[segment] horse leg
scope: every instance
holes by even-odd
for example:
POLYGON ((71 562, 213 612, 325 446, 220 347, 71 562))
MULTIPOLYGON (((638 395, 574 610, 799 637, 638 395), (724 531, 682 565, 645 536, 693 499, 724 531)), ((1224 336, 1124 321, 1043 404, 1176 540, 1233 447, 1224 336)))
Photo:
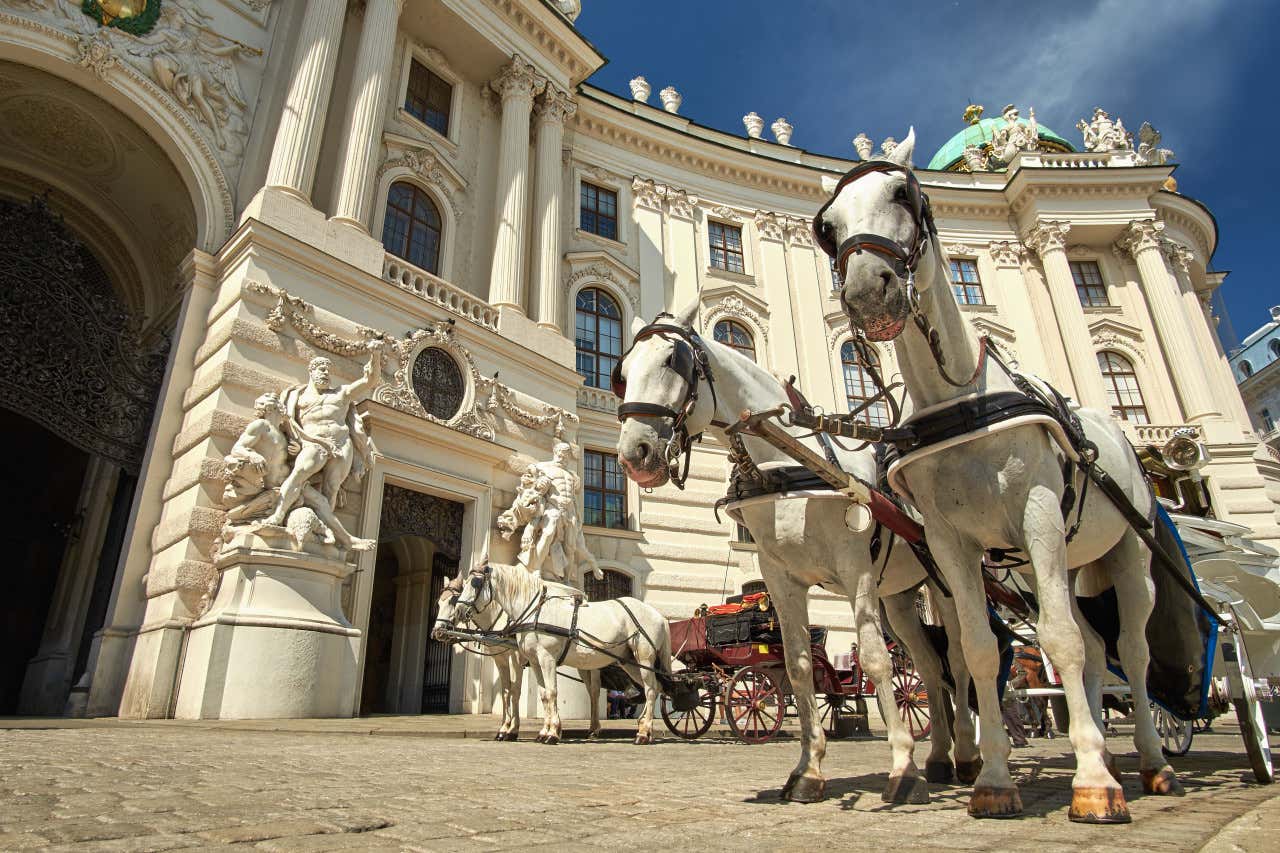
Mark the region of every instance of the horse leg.
POLYGON ((874 683, 882 716, 887 728, 892 760, 888 783, 882 797, 883 802, 923 804, 928 802, 928 785, 917 769, 913 757, 915 742, 897 708, 892 685, 892 662, 884 641, 874 577, 869 570, 858 573, 854 584, 853 607, 858 640, 859 659, 864 670, 874 683))
MULTIPOLYGON (((1073 592, 1071 602, 1073 618, 1080 629, 1084 650, 1084 659, 1083 682, 1091 714, 1100 732, 1105 736, 1103 700, 1103 682, 1106 671, 1106 654, 1105 641, 1088 623, 1079 607, 1076 597, 1073 592)), ((1103 759, 1110 773, 1117 782, 1123 782, 1114 755, 1104 746, 1103 759)))
POLYGON ((539 645, 536 649, 536 657, 532 667, 538 679, 545 713, 544 730, 545 734, 538 739, 547 744, 558 744, 561 738, 562 728, 558 710, 557 661, 548 650, 539 645))
POLYGON ((978 743, 974 716, 969 706, 969 696, 971 680, 970 673, 965 657, 959 618, 953 597, 943 595, 935 585, 930 584, 931 599, 941 619, 948 638, 947 659, 953 678, 955 689, 951 697, 954 713, 954 729, 952 733, 957 782, 967 785, 973 784, 979 775, 983 765, 978 743))
POLYGON ((817 708, 808 620, 807 587, 796 580, 773 559, 761 559, 761 570, 778 616, 782 634, 784 658, 800 723, 801 754, 799 762, 782 788, 781 800, 810 804, 822 800, 826 783, 820 768, 826 749, 826 738, 817 708))
POLYGON ((524 667, 524 662, 520 655, 513 652, 508 655, 506 665, 510 687, 510 723, 504 739, 513 742, 518 740, 520 725, 520 703, 522 696, 522 690, 524 667))
POLYGON ((930 753, 926 761, 925 776, 929 783, 951 783, 955 777, 950 755, 952 745, 950 728, 946 725, 947 713, 945 705, 949 700, 944 682, 941 662, 917 615, 915 606, 916 590, 912 589, 882 598, 882 603, 891 631, 905 646, 927 689, 931 720, 930 753))
POLYGON ((498 741, 505 741, 511 723, 512 703, 512 687, 510 661, 511 654, 504 654, 495 657, 494 661, 497 669, 502 706, 502 720, 494 739, 498 741))
POLYGON ((599 737, 601 728, 599 709, 599 702, 601 675, 599 670, 580 670, 579 672, 587 693, 590 712, 590 725, 588 735, 588 740, 594 740, 599 737))
MULTIPOLYGON (((1023 812, 1020 797, 1008 770, 1009 740, 1002 721, 1002 712, 996 688, 1000 665, 998 646, 990 627, 981 571, 982 548, 970 539, 963 537, 937 514, 927 518, 926 531, 931 550, 952 593, 964 659, 975 685, 979 707, 981 768, 976 778, 968 809, 970 816, 981 818, 1002 818, 1015 816, 1023 812)), ((967 710, 967 694, 956 703, 967 710)), ((957 719, 962 716, 958 708, 957 719)))
POLYGON ((638 648, 633 640, 632 652, 642 666, 638 666, 633 663, 623 663, 622 665, 632 679, 643 686, 645 694, 645 702, 637 722, 637 732, 634 743, 638 745, 647 745, 652 743, 652 721, 658 696, 657 681, 654 671, 643 667, 654 667, 657 658, 648 647, 647 640, 639 639, 638 643, 645 648, 638 648))
MULTIPOLYGON (((1072 583, 1067 570, 1065 532, 1057 494, 1045 485, 1034 485, 1029 491, 1024 512, 1022 538, 1034 569, 1041 610, 1038 631, 1043 647, 1061 676, 1070 716, 1069 737, 1076 755, 1077 769, 1072 782, 1073 795, 1069 816, 1072 821, 1092 823, 1122 823, 1130 820, 1122 789, 1112 776, 1104 760, 1105 740, 1093 717, 1084 685, 1085 650, 1083 637, 1072 613, 1072 583)), ((987 736, 987 720, 983 718, 983 737, 987 736)))
POLYGON ((1120 610, 1120 632, 1117 648, 1124 671, 1128 674, 1133 698, 1135 724, 1134 741, 1140 757, 1140 771, 1144 792, 1149 794, 1183 796, 1185 792, 1168 762, 1164 758, 1149 701, 1146 679, 1150 654, 1146 636, 1146 626, 1154 605, 1154 588, 1149 575, 1151 556, 1132 531, 1127 531, 1119 544, 1102 558, 1114 582, 1120 610))

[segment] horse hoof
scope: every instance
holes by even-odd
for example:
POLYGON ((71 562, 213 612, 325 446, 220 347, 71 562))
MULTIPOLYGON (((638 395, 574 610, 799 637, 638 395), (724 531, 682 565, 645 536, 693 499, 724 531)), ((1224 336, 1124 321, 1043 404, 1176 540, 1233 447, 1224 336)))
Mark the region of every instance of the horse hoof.
POLYGON ((506 733, 501 731, 500 731, 495 734, 494 739, 496 741, 502 741, 506 740, 506 733))
POLYGON ((536 738, 537 743, 546 743, 549 736, 545 733, 540 733, 536 738))
POLYGON ((929 801, 928 784, 925 778, 913 773, 909 775, 904 773, 895 777, 891 776, 887 786, 882 795, 882 802, 896 804, 927 804, 929 801))
POLYGON ((980 757, 969 761, 958 761, 955 765, 956 778, 962 785, 970 785, 974 783, 980 774, 983 767, 983 762, 980 757))
POLYGON ((552 734, 547 736, 542 742, 548 745, 555 745, 560 743, 560 736, 552 734))
POLYGON ((597 730, 593 730, 588 733, 586 740, 591 741, 595 741, 600 739, 600 732, 597 730))
POLYGON ((928 783, 939 784, 948 784, 954 781, 956 774, 956 768, 949 759, 940 761, 927 761, 925 768, 925 778, 928 783))
POLYGON ((651 735, 638 735, 634 739, 634 745, 648 745, 652 743, 652 739, 651 735))
POLYGON ((1167 766, 1159 770, 1143 769, 1140 774, 1144 793, 1163 796, 1185 796, 1186 792, 1176 777, 1172 769, 1167 766))
POLYGON ((1123 784, 1123 780, 1115 756, 1109 752, 1105 752, 1104 757, 1104 762, 1107 769, 1115 781, 1119 784, 1123 784))
POLYGON ((818 802, 824 798, 825 790, 825 779, 792 774, 788 779, 782 790, 780 797, 782 801, 808 804, 818 802))
POLYGON ((1072 800, 1068 815, 1069 819, 1074 822, 1093 824, 1120 824, 1132 822, 1122 789, 1116 788, 1093 787, 1073 788, 1072 800))
POLYGON ((969 802, 968 809, 970 816, 977 818, 1009 818, 1021 815, 1022 805, 1019 793, 1016 787, 1004 788, 997 788, 990 786, 975 786, 969 802))
POLYGON ((518 741, 518 732, 514 731, 510 731, 506 733, 501 739, 506 742, 514 742, 518 741))

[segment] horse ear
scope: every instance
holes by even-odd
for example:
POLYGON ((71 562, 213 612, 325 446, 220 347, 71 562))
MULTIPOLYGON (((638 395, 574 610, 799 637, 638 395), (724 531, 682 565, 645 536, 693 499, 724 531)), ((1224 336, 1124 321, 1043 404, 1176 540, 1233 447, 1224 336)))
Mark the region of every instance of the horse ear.
POLYGON ((910 169, 912 165, 911 159, 914 149, 915 142, 914 127, 910 127, 907 137, 896 145, 892 152, 888 154, 886 159, 903 167, 910 169))
POLYGON ((674 319, 677 324, 687 328, 692 328, 696 319, 700 305, 700 298, 695 298, 683 308, 675 313, 674 319))
POLYGON ((633 339, 647 324, 643 318, 637 316, 633 318, 631 326, 631 335, 633 339))

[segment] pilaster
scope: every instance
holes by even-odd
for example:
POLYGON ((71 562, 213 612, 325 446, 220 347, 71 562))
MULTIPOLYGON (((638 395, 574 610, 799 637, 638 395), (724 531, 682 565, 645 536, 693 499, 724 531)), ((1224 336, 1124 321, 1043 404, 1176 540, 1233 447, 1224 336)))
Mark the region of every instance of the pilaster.
POLYGON ((561 260, 562 166, 561 154, 564 122, 576 112, 576 104, 569 94, 549 85, 536 108, 537 136, 535 158, 536 166, 534 204, 535 213, 533 269, 531 279, 536 292, 537 320, 539 326, 561 332, 562 312, 562 290, 559 274, 561 260))

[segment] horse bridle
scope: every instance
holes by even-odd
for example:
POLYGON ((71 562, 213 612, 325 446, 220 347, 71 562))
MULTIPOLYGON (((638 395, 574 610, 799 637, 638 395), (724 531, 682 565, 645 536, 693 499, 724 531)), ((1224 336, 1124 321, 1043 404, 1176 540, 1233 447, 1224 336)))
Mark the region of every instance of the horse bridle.
POLYGON ((687 422, 698 402, 701 381, 705 380, 712 396, 713 414, 718 404, 712 372, 701 337, 692 329, 663 322, 664 319, 673 319, 673 315, 663 312, 636 333, 630 348, 621 355, 610 376, 612 392, 621 399, 625 399, 626 382, 621 373, 622 364, 637 344, 651 337, 661 337, 673 343, 673 350, 665 365, 685 382, 685 393, 677 408, 646 402, 623 402, 618 406, 617 417, 620 423, 635 417, 656 417, 670 420, 672 433, 664 453, 670 470, 670 481, 679 489, 684 489, 691 461, 691 446, 702 434, 690 435, 687 422), (684 460, 683 469, 678 462, 682 456, 684 460))
POLYGON ((453 619, 446 620, 444 624, 455 628, 458 622, 467 622, 476 612, 482 612, 493 602, 493 597, 490 593, 490 600, 479 611, 475 607, 475 602, 485 587, 491 585, 491 567, 486 562, 485 565, 473 567, 469 572, 469 582, 476 592, 471 602, 464 602, 460 600, 463 589, 459 588, 455 591, 450 603, 453 607, 453 619), (467 608, 464 614, 459 610, 463 607, 467 608))
POLYGON ((822 250, 835 260, 840 278, 844 279, 849 255, 869 251, 876 252, 889 258, 898 277, 906 280, 906 293, 910 312, 915 325, 924 336, 943 380, 955 387, 966 387, 974 382, 982 371, 988 349, 988 340, 984 335, 980 340, 980 348, 974 373, 966 381, 956 381, 947 372, 939 333, 929 322, 920 306, 920 294, 915 285, 915 273, 926 249, 937 235, 936 226, 928 197, 922 190, 918 180, 909 168, 886 160, 870 160, 858 164, 848 171, 837 184, 830 199, 820 208, 813 220, 814 236, 822 250), (906 178, 904 198, 894 200, 905 207, 911 215, 915 230, 911 243, 907 246, 878 234, 862 233, 851 235, 837 246, 834 240, 832 226, 824 220, 825 213, 849 184, 870 173, 901 172, 906 178))

